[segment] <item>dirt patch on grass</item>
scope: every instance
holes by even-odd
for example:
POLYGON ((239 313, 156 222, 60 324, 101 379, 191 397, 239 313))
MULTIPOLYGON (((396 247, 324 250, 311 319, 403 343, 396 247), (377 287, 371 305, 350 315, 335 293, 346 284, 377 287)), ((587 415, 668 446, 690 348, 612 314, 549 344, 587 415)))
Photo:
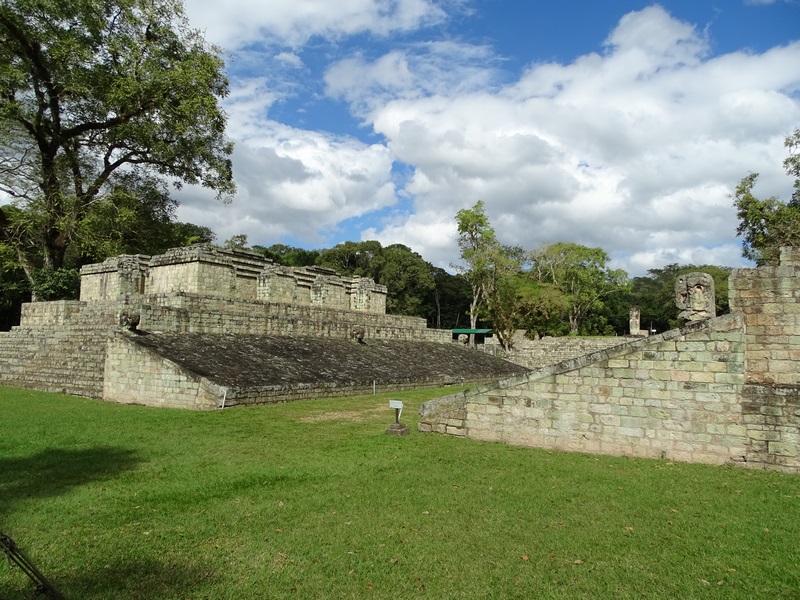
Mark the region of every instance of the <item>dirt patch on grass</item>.
POLYGON ((368 419, 383 413, 390 415, 391 410, 381 407, 372 408, 356 411, 330 411, 322 412, 307 416, 299 419, 300 422, 307 423, 315 423, 331 421, 363 422, 368 419))

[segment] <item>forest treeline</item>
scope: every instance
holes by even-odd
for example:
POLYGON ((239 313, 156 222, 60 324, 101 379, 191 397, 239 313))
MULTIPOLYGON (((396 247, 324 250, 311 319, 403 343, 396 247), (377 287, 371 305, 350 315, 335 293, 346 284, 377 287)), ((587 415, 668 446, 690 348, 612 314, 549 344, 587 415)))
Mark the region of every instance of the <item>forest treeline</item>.
MULTIPOLYGON (((212 190, 222 202, 235 201, 231 142, 226 134, 227 117, 220 103, 230 92, 221 50, 206 41, 202 32, 191 27, 179 0, 114 0, 110 2, 61 2, 57 0, 5 0, 0 3, 0 330, 17 323, 22 302, 77 298, 80 266, 120 254, 159 254, 169 248, 215 239, 209 228, 175 221, 177 203, 168 186, 199 185, 212 190)), ((710 265, 669 265, 635 278, 610 267, 606 251, 563 241, 532 249, 506 245, 495 235, 481 201, 457 214, 461 259, 452 272, 432 265, 411 249, 398 244, 383 247, 376 241, 346 242, 328 249, 308 250, 280 245, 251 247, 281 264, 329 266, 343 274, 368 276, 389 287, 387 312, 424 317, 430 326, 448 328, 483 325, 493 328, 504 344, 518 328, 532 335, 609 335, 627 332, 629 306, 640 305, 643 327, 660 331, 674 326, 673 281, 683 271, 704 270, 716 279, 718 314, 727 311, 727 268, 710 265)), ((753 194, 758 175, 753 172, 741 180, 733 195, 745 257, 759 264, 776 264, 780 245, 800 245, 800 129, 784 140, 789 153, 783 167, 794 180, 794 193, 787 203, 777 198, 760 199, 753 194)), ((225 242, 228 247, 246 247, 246 237, 239 235, 225 242)))

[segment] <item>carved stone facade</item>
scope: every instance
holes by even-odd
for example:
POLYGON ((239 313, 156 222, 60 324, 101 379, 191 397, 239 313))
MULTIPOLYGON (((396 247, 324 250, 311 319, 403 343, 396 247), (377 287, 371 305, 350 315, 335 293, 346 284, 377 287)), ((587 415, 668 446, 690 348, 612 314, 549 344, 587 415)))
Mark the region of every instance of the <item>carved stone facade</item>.
POLYGON ((334 270, 318 267, 283 267, 258 254, 247 252, 222 250, 205 244, 176 249, 157 256, 127 255, 111 258, 101 263, 84 266, 81 270, 81 301, 90 302, 119 299, 126 296, 185 293, 228 298, 238 300, 313 306, 380 314, 385 314, 387 289, 368 278, 339 276, 334 270))
POLYGON ((705 320, 716 316, 715 290, 713 278, 708 274, 700 272, 693 272, 678 277, 675 285, 676 305, 680 311, 678 318, 686 322, 705 320))

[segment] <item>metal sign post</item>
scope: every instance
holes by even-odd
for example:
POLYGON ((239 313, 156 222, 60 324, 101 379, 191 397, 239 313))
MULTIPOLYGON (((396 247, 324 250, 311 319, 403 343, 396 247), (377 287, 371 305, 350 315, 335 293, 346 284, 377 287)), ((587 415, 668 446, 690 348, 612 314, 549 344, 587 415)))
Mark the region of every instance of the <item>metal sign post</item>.
POLYGON ((409 428, 400 423, 400 418, 403 408, 403 402, 400 400, 395 400, 389 399, 389 408, 395 410, 395 422, 385 431, 389 435, 409 435, 409 428))

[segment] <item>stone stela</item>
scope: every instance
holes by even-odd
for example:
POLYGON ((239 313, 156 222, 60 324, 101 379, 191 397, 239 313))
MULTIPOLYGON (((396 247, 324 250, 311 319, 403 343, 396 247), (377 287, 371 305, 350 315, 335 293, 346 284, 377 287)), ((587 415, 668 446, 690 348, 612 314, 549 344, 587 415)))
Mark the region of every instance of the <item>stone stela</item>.
POLYGON ((706 320, 716 316, 715 299, 715 291, 713 278, 709 274, 700 272, 692 272, 678 277, 675 286, 676 307, 681 311, 677 317, 685 322, 692 322, 706 320))

